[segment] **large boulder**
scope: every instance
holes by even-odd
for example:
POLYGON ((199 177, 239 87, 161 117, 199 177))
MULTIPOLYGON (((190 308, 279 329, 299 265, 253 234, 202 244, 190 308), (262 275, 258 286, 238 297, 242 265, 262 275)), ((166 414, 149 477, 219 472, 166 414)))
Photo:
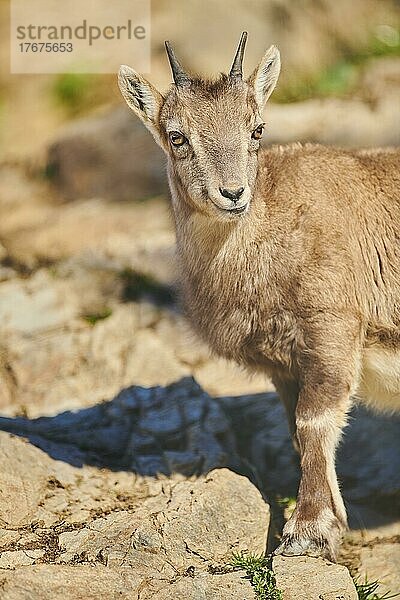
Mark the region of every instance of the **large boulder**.
POLYGON ((310 557, 288 557, 276 556, 273 561, 273 568, 275 575, 277 588, 281 590, 283 595, 283 600, 358 600, 358 595, 354 584, 346 567, 310 557))
MULTIPOLYGON (((256 600, 255 592, 244 572, 229 567, 234 552, 258 554, 264 553, 270 519, 269 508, 256 488, 245 478, 225 469, 215 469, 197 478, 185 478, 176 473, 166 477, 146 477, 127 471, 110 471, 87 466, 76 468, 65 462, 74 460, 72 442, 62 461, 55 460, 23 439, 0 433, 0 577, 1 598, 5 600, 95 600, 139 597, 143 600, 170 600, 256 600)), ((353 600, 358 597, 346 567, 329 564, 321 559, 276 557, 273 562, 277 588, 281 590, 283 600, 337 600, 353 600)), ((133 404, 126 398, 127 406, 133 404)))
POLYGON ((48 151, 47 172, 61 194, 67 199, 101 197, 116 200, 140 200, 166 192, 167 187, 164 155, 149 133, 127 107, 123 106, 121 101, 121 106, 98 116, 83 118, 67 126, 50 146, 48 151))
POLYGON ((112 513, 93 520, 83 528, 62 533, 59 537, 59 555, 56 560, 61 563, 73 562, 76 556, 85 557, 85 561, 94 562, 101 556, 101 562, 111 567, 130 566, 137 572, 144 571, 156 578, 161 573, 172 579, 175 572, 184 572, 190 567, 195 570, 226 565, 236 549, 260 553, 264 551, 269 521, 269 511, 260 494, 245 478, 236 475, 225 469, 218 469, 195 481, 165 482, 158 496, 146 499, 133 513, 127 510, 112 513))
POLYGON ((143 477, 130 472, 112 472, 87 466, 77 468, 52 458, 23 440, 1 432, 0 439, 1 480, 0 485, 0 585, 3 599, 55 600, 65 598, 130 598, 140 594, 140 598, 207 598, 253 600, 254 595, 249 582, 238 573, 227 572, 227 565, 234 551, 261 553, 265 548, 269 522, 269 509, 258 490, 245 478, 225 469, 214 470, 203 476, 187 480, 176 474, 168 478, 143 477))
POLYGON ((129 568, 109 569, 101 565, 82 566, 58 565, 37 565, 35 566, 22 568, 15 572, 2 572, 0 579, 3 600, 63 600, 67 598, 71 600, 131 600, 136 597, 145 600, 197 600, 213 599, 218 600, 256 600, 250 583, 237 573, 214 575, 202 572, 193 577, 191 570, 188 574, 176 575, 173 581, 146 581, 144 586, 142 577, 129 568))

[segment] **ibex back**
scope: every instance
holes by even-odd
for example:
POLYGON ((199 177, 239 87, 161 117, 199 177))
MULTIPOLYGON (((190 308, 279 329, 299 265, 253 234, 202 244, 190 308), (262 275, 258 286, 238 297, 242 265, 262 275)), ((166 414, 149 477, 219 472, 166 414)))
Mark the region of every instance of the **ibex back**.
POLYGON ((168 172, 176 231, 184 304, 192 325, 213 351, 271 377, 286 408, 294 444, 300 452, 302 474, 296 509, 286 526, 277 553, 322 555, 334 560, 347 517, 335 474, 335 452, 353 397, 390 411, 400 407, 400 154, 397 150, 348 151, 307 144, 260 149, 264 104, 274 89, 281 69, 278 48, 270 47, 249 79, 242 79, 242 62, 247 34, 243 33, 230 73, 212 81, 190 76, 182 68, 169 44, 165 43, 175 82, 164 96, 130 67, 120 67, 119 85, 126 102, 144 122, 168 156, 168 172))

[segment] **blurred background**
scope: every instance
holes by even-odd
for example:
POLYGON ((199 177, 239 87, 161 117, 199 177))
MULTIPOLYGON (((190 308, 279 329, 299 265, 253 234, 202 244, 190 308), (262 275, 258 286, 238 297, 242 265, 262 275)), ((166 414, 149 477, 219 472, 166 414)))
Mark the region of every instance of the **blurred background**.
MULTIPOLYGON (((281 410, 270 417, 262 397, 248 395, 273 389, 263 377, 250 378, 235 366, 209 356, 208 350, 194 338, 180 313, 175 291, 174 234, 170 216, 164 157, 149 134, 126 107, 117 88, 116 75, 11 75, 9 68, 9 6, 6 0, 0 2, 0 414, 8 418, 49 416, 100 404, 131 385, 162 386, 192 375, 211 396, 240 396, 237 415, 229 404, 234 426, 242 433, 241 449, 262 474, 281 483, 283 471, 297 478, 280 449, 290 446, 281 410)), ((242 29, 249 32, 244 71, 249 74, 270 43, 280 46, 283 67, 280 81, 266 109, 265 144, 308 141, 352 147, 400 145, 400 2, 391 0, 152 0, 152 68, 147 77, 162 91, 171 83, 163 42, 169 38, 186 68, 205 75, 228 70, 242 29)), ((358 512, 358 526, 372 513, 375 530, 351 540, 345 564, 352 565, 354 546, 380 536, 394 538, 388 554, 398 553, 399 519, 393 515, 400 487, 398 464, 398 421, 383 418, 378 422, 364 415, 353 445, 344 450, 342 469, 356 498, 381 499, 376 513, 358 512), (369 452, 368 469, 353 447, 369 452)), ((125 62, 135 68, 135 56, 127 56, 125 62)))

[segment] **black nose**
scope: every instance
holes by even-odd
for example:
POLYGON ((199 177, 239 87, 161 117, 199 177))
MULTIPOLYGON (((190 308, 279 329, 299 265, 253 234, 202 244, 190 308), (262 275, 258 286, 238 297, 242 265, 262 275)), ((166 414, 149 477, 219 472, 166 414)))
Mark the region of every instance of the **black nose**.
POLYGON ((244 191, 244 187, 241 187, 235 190, 222 188, 220 186, 219 190, 222 196, 223 196, 231 200, 236 201, 240 198, 244 191))

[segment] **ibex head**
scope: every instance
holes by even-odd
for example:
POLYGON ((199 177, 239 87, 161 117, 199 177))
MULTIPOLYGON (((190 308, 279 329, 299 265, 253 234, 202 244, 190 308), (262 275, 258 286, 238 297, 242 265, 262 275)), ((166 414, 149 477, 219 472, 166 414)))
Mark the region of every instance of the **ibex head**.
POLYGON ((119 84, 121 92, 130 108, 139 116, 169 157, 170 163, 171 182, 194 210, 218 218, 236 218, 247 211, 252 197, 257 171, 257 155, 263 130, 263 107, 275 87, 280 71, 280 57, 278 49, 274 46, 270 47, 248 80, 243 79, 242 64, 247 35, 243 32, 229 75, 222 74, 216 81, 205 80, 188 74, 177 59, 169 41, 165 44, 172 71, 174 82, 164 97, 144 78, 129 67, 121 66, 119 74, 119 84))

